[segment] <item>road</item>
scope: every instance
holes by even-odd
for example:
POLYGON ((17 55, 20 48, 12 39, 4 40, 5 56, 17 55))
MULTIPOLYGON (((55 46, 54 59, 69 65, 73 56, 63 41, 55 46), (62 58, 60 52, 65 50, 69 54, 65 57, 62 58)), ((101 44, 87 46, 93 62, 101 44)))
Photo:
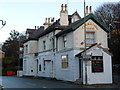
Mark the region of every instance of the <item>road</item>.
POLYGON ((108 85, 106 86, 107 85, 99 86, 89 86, 81 85, 77 85, 73 83, 64 82, 55 80, 42 79, 32 78, 24 78, 26 77, 22 78, 19 78, 15 76, 3 76, 2 79, 2 84, 4 87, 5 88, 43 88, 51 90, 55 90, 52 88, 116 88, 119 86, 113 85, 108 85))

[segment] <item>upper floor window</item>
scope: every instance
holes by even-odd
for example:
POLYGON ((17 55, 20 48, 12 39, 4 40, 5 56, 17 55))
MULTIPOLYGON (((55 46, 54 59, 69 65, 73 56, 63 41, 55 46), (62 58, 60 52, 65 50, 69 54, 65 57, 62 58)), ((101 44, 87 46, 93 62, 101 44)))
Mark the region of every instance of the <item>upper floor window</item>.
POLYGON ((46 50, 46 41, 44 39, 43 44, 43 50, 46 50))
POLYGON ((90 46, 95 43, 95 32, 86 32, 86 45, 89 46, 90 46))
POLYGON ((61 57, 62 61, 62 68, 67 68, 68 66, 68 55, 64 55, 61 57))
POLYGON ((67 35, 63 36, 63 41, 64 47, 67 47, 67 41, 66 36, 67 35))

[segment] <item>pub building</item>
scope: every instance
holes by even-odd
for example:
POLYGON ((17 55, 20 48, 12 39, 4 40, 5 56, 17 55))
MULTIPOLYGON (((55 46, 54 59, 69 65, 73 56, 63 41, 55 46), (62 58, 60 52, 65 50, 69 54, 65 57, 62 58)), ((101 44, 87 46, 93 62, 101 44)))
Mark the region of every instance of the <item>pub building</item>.
POLYGON ((108 42, 108 36, 109 30, 92 12, 91 5, 89 8, 89 14, 88 11, 88 6, 86 6, 86 16, 82 18, 76 10, 72 15, 68 15, 67 4, 62 4, 61 7, 60 13, 60 17, 59 19, 55 21, 54 18, 46 18, 45 21, 44 25, 34 29, 27 29, 26 32, 26 39, 23 46, 24 46, 23 61, 23 76, 28 76, 41 77, 54 78, 58 80, 68 81, 73 82, 78 82, 82 84, 111 84, 112 82, 112 63, 111 59, 112 55, 109 51, 108 42), (85 38, 86 40, 86 50, 85 47, 85 38), (85 30, 85 23, 86 25, 86 33, 85 30), (86 39, 85 37, 86 34, 86 39))
POLYGON ((111 58, 112 54, 106 49, 104 48, 99 44, 94 44, 94 45, 88 48, 82 52, 76 55, 76 58, 77 56, 79 60, 79 64, 80 68, 79 67, 80 73, 80 81, 82 81, 84 85, 85 84, 111 84, 112 82, 112 63, 111 58))

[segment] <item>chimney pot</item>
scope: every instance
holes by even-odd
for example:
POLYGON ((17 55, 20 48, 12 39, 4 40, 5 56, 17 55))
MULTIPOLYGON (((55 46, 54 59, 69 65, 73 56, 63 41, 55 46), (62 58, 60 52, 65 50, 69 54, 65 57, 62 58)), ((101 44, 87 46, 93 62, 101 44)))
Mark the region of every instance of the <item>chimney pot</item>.
POLYGON ((86 6, 86 14, 88 14, 88 6, 86 6))
POLYGON ((36 27, 35 25, 35 29, 36 31, 36 27))
POLYGON ((61 7, 61 11, 63 11, 63 7, 64 7, 62 3, 61 7))
POLYGON ((39 29, 39 26, 37 26, 37 29, 39 29))
POLYGON ((65 4, 65 11, 67 11, 67 4, 65 4))
POLYGON ((45 18, 45 23, 47 23, 47 18, 45 18))
POLYGON ((92 6, 89 7, 90 13, 92 13, 92 6))
POLYGON ((50 25, 50 18, 48 18, 48 22, 50 25))

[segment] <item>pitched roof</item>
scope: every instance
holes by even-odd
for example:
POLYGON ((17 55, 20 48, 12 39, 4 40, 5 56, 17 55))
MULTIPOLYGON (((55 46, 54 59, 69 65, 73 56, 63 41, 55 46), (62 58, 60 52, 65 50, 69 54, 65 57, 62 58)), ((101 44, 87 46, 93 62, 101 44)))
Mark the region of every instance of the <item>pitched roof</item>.
POLYGON ((37 40, 39 36, 39 34, 40 34, 44 31, 44 27, 42 25, 40 28, 36 30, 37 29, 27 29, 26 33, 30 33, 29 34, 28 40, 27 38, 23 43, 24 43, 30 40, 37 40))
MULTIPOLYGON (((102 44, 98 44, 96 43, 90 46, 90 47, 86 49, 86 52, 89 52, 89 50, 95 47, 101 48, 102 50, 111 56, 113 56, 112 53, 109 52, 107 48, 104 48, 100 45, 102 44)), ((82 56, 80 55, 85 53, 85 50, 83 50, 83 51, 79 53, 76 55, 75 54, 76 57, 80 56, 82 56)))
POLYGON ((99 20, 91 13, 92 14, 90 14, 83 18, 75 22, 70 24, 67 28, 60 32, 56 35, 58 37, 63 34, 66 33, 67 33, 71 32, 75 30, 79 27, 85 23, 83 22, 87 22, 90 18, 91 19, 103 29, 104 31, 109 32, 109 30, 107 26, 106 26, 99 20))
MULTIPOLYGON (((56 19, 56 22, 55 22, 47 28, 44 30, 43 28, 37 29, 39 30, 32 29, 28 29, 27 28, 26 33, 29 33, 29 35, 28 39, 24 41, 24 43, 30 40, 37 40, 41 37, 57 29, 64 30, 62 29, 66 29, 67 26, 61 26, 60 23, 60 17, 57 21, 56 19)), ((76 10, 72 15, 68 15, 68 19, 71 20, 71 19, 75 14, 79 16, 77 17, 80 17, 81 18, 77 12, 76 10)))

